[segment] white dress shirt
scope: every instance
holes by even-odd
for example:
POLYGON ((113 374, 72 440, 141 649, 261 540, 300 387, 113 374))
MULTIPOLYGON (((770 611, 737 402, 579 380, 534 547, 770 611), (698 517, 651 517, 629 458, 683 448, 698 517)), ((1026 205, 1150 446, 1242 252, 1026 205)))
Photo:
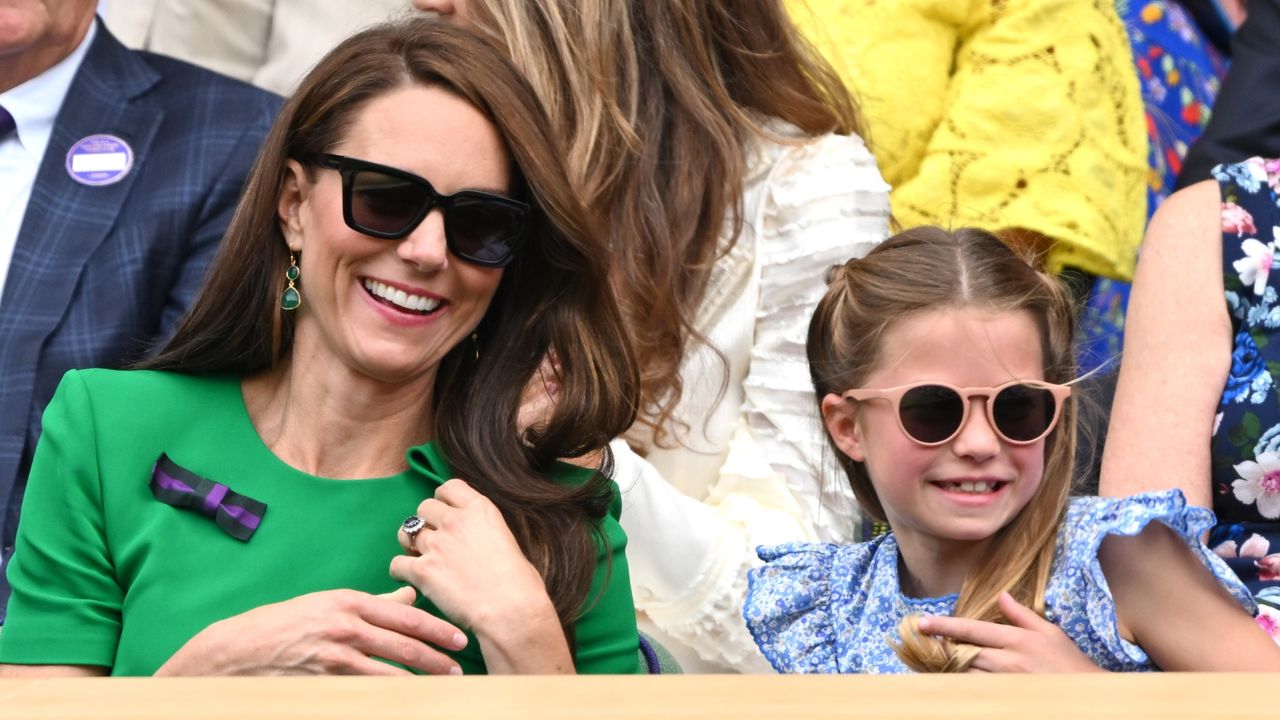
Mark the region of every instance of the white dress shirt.
POLYGON ((27 82, 0 94, 0 104, 13 116, 17 131, 0 140, 0 303, 20 229, 40 165, 50 141, 56 119, 76 73, 97 31, 96 21, 76 49, 59 63, 27 82))

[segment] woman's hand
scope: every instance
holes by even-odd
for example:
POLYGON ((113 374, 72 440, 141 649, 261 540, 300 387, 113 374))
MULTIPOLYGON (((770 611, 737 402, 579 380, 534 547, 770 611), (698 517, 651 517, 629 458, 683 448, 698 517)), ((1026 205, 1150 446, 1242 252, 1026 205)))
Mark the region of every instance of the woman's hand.
POLYGON ((408 554, 393 558, 390 570, 392 577, 413 584, 446 615, 477 634, 489 672, 573 672, 566 639, 540 573, 526 558, 496 505, 460 479, 452 479, 442 485, 431 499, 423 501, 416 512, 426 526, 411 538, 401 529, 399 539, 408 554))
POLYGON ((1013 625, 1007 625, 964 618, 941 616, 930 616, 920 619, 919 631, 929 635, 947 637, 955 641, 975 645, 982 648, 969 667, 972 672, 1091 672, 1100 670, 1061 629, 1018 602, 1008 593, 1002 593, 998 601, 1001 611, 1013 625))
POLYGON ((381 658, 432 674, 462 674, 456 662, 430 645, 457 650, 466 645, 466 637, 456 627, 412 605, 417 595, 413 588, 406 587, 385 595, 374 595, 351 590, 322 591, 254 609, 216 623, 195 636, 157 670, 156 675, 296 675, 327 674, 404 675, 410 672, 375 659, 381 658))

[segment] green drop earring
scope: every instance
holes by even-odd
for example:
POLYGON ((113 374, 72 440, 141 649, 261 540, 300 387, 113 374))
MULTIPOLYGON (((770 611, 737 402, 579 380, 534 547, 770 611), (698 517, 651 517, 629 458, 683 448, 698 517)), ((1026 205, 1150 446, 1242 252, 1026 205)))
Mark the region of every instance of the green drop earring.
POLYGON ((300 277, 300 270, 297 264, 295 253, 290 252, 290 266, 286 272, 287 285, 283 292, 281 299, 281 309, 288 311, 296 310, 301 304, 301 297, 299 292, 295 286, 295 281, 300 277))

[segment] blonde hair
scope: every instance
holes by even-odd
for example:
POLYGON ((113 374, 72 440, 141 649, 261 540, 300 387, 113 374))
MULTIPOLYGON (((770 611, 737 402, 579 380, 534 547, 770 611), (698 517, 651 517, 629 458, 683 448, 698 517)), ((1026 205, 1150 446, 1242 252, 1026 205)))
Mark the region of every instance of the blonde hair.
MULTIPOLYGON (((921 226, 893 236, 864 257, 838 267, 809 327, 808 348, 810 370, 819 404, 826 395, 858 387, 877 365, 883 336, 894 321, 919 313, 946 308, 980 308, 1003 312, 1026 311, 1032 315, 1040 332, 1045 381, 1066 384, 1073 376, 1074 315, 1069 294, 1055 278, 1037 270, 994 235, 974 228, 951 231, 921 226)), ((969 573, 960 589, 954 616, 1007 624, 996 603, 1005 590, 1021 603, 1043 614, 1045 590, 1054 556, 1057 530, 1069 496, 1075 440, 1075 406, 1068 398, 1056 426, 1046 439, 1044 476, 1035 495, 1011 521, 992 536, 984 558, 969 573)), ((920 672, 959 672, 967 669, 978 649, 918 633, 915 617, 907 617, 899 627, 895 650, 906 665, 920 672)), ((828 440, 848 476, 860 505, 872 518, 884 522, 887 518, 865 467, 838 450, 828 432, 828 440)))
POLYGON ((598 216, 614 254, 613 281, 640 364, 642 400, 639 421, 653 429, 655 442, 663 445, 668 423, 683 390, 678 369, 689 339, 702 341, 693 324, 716 260, 735 242, 741 228, 740 205, 746 171, 745 142, 752 136, 770 136, 765 125, 771 117, 784 120, 810 136, 861 131, 855 103, 833 70, 802 38, 779 0, 471 0, 467 9, 474 27, 505 49, 538 92, 555 130, 565 139, 568 170, 579 196, 598 216), (719 241, 728 229, 729 246, 719 241))

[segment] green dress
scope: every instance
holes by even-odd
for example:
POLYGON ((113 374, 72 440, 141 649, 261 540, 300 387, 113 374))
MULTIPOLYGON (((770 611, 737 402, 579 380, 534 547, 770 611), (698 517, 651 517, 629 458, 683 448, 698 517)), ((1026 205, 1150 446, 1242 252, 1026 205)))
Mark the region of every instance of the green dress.
MULTIPOLYGON (((305 474, 280 461, 258 437, 244 405, 239 377, 200 377, 167 372, 87 370, 67 372, 44 416, 43 436, 34 457, 15 552, 7 570, 13 592, 0 641, 0 662, 23 664, 84 664, 110 667, 113 675, 150 675, 195 634, 217 621, 268 604, 316 591, 344 588, 383 594, 402 586, 388 575, 390 560, 402 552, 395 533, 402 520, 451 476, 449 466, 433 442, 409 450, 409 469, 395 476, 364 480, 331 480, 305 474), (248 541, 237 540, 205 514, 161 502, 150 486, 162 453, 178 466, 267 506, 248 541)), ((576 667, 583 673, 641 673, 635 615, 624 551, 627 539, 618 522, 620 503, 616 499, 603 523, 604 539, 586 612, 576 625, 576 667)), ((450 654, 468 675, 486 670, 474 636, 465 649, 450 654)), ((565 465, 556 471, 556 482, 582 482, 587 471, 565 465)), ((440 616, 437 609, 420 599, 420 606, 440 616)))

